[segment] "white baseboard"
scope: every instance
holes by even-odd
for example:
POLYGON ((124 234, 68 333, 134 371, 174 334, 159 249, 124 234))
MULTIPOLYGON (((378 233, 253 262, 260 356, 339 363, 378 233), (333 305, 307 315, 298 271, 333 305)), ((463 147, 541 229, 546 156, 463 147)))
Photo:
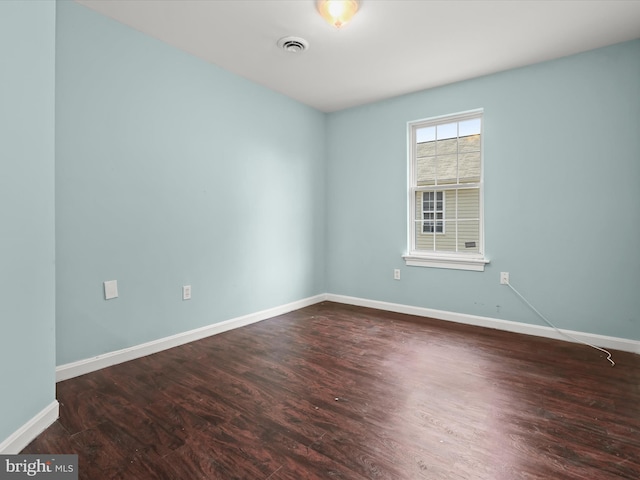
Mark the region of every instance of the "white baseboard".
POLYGON ((388 311, 432 318, 442 320, 518 333, 574 342, 576 341, 564 334, 568 334, 578 340, 601 347, 640 354, 640 341, 561 329, 561 333, 550 327, 478 316, 405 305, 333 294, 327 294, 325 300, 346 304, 373 308, 388 311))
MULTIPOLYGON (((56 367, 56 381, 61 381, 171 348, 257 322, 327 300, 335 302, 419 316, 518 333, 568 341, 576 341, 550 327, 459 313, 333 294, 322 294, 287 304, 174 335, 131 347, 56 367)), ((640 341, 561 329, 561 331, 581 341, 602 347, 640 354, 640 341)))
POLYGON ((167 337, 86 359, 58 366, 56 370, 56 381, 58 382, 131 360, 142 357, 214 335, 238 328, 318 303, 326 299, 326 295, 321 294, 284 305, 213 324, 167 337))
POLYGON ((7 455, 12 455, 17 454, 21 451, 41 433, 58 419, 59 413, 59 402, 55 400, 35 416, 23 425, 0 444, 0 454, 7 455))

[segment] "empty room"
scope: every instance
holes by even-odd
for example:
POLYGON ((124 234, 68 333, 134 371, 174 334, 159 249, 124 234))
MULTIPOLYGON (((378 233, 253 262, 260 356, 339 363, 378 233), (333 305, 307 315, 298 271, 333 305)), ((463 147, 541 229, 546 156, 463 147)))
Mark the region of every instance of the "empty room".
POLYGON ((640 479, 640 201, 640 1, 168 0, 6 0, 0 2, 0 124, 0 284, 0 478, 159 479, 390 479, 397 480, 640 479))

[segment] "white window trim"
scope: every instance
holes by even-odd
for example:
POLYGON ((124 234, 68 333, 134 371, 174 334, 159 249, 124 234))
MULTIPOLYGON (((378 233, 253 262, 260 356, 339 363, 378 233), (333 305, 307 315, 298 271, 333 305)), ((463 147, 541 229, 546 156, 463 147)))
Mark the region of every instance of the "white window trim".
MULTIPOLYGON (((415 175, 416 175, 414 161, 416 154, 416 141, 415 132, 417 128, 430 126, 445 122, 457 122, 482 116, 484 110, 478 109, 457 114, 440 116, 422 120, 408 122, 408 210, 408 253, 404 254, 403 258, 407 266, 414 266, 475 271, 484 271, 485 265, 491 262, 484 255, 484 156, 481 152, 481 180, 479 184, 480 192, 479 219, 480 217, 479 253, 475 254, 459 252, 451 253, 418 251, 413 248, 416 230, 416 209, 415 192, 420 189, 416 186, 415 175)), ((481 151, 482 153, 484 141, 481 142, 481 151)), ((482 121, 482 132, 484 125, 482 121)))
POLYGON ((403 258, 407 266, 415 266, 435 268, 451 269, 477 271, 484 271, 485 267, 490 261, 483 256, 469 256, 465 259, 463 254, 450 255, 439 254, 435 252, 432 254, 404 254, 403 258))

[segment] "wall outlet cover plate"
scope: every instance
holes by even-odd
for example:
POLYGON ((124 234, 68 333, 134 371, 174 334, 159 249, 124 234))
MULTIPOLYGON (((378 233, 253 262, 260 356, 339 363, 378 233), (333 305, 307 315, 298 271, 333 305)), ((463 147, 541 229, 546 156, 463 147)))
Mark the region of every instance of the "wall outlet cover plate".
POLYGON ((113 299, 118 297, 118 293, 117 280, 112 280, 110 281, 105 281, 104 284, 104 290, 105 300, 113 299))

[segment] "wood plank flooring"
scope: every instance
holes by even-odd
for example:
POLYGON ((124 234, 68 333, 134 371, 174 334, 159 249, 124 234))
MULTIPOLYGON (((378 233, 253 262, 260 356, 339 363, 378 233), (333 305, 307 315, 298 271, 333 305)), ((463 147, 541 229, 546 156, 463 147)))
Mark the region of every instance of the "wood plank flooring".
POLYGON ((335 479, 479 479, 502 480, 529 479, 574 479, 595 480, 640 478, 640 356, 614 351, 615 368, 600 353, 586 346, 325 302, 253 325, 59 383, 56 390, 61 409, 60 418, 21 453, 78 453, 81 479, 188 479, 266 479, 270 480, 335 479))

